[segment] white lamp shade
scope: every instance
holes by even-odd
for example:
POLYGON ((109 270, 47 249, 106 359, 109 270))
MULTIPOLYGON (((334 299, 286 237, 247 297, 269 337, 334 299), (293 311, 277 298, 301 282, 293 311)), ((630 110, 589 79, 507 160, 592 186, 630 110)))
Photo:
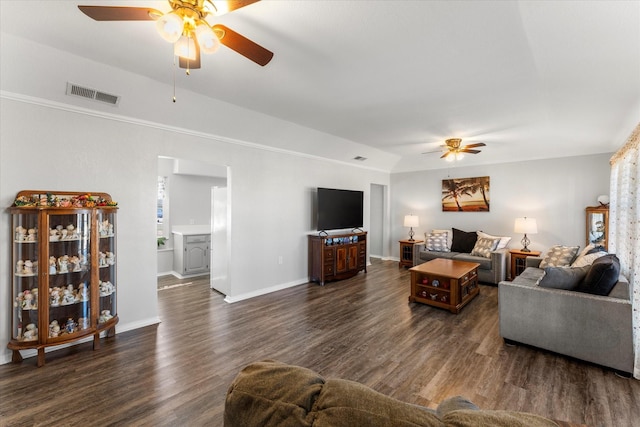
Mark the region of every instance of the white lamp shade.
POLYGON ((191 37, 182 36, 174 46, 174 54, 183 58, 191 60, 196 60, 196 50, 195 41, 191 37))
POLYGON ((158 32, 165 41, 172 43, 174 43, 178 41, 182 35, 184 27, 184 23, 181 17, 175 13, 171 12, 164 15, 158 19, 156 23, 156 27, 158 32))
POLYGON ((215 34, 213 30, 206 23, 202 23, 196 27, 196 36, 202 52, 206 54, 211 54, 217 51, 220 46, 220 42, 218 38, 215 34))
POLYGON ((537 223, 535 218, 521 217, 523 218, 516 218, 514 228, 514 232, 521 234, 537 234, 537 223))
POLYGON ((419 225, 419 217, 416 215, 406 215, 404 218, 404 227, 418 227, 419 225))

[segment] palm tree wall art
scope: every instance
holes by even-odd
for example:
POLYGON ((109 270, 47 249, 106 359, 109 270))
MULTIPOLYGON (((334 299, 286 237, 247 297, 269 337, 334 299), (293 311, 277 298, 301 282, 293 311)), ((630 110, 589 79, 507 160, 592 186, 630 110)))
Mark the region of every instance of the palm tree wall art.
POLYGON ((483 177, 444 179, 442 182, 442 210, 445 212, 490 212, 490 198, 489 194, 490 186, 490 176, 483 177))

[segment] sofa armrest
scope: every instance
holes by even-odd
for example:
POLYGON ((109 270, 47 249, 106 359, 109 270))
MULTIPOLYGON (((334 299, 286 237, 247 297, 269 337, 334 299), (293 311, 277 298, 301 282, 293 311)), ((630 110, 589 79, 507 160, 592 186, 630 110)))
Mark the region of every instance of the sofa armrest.
POLYGON ((413 267, 422 263, 419 255, 421 251, 425 251, 426 249, 426 244, 424 243, 414 244, 413 257, 413 267))
POLYGON ((539 268, 539 266, 543 258, 541 257, 526 257, 525 260, 525 268, 528 267, 532 267, 539 268))
POLYGON ((507 270, 508 258, 509 250, 505 248, 491 252, 491 270, 493 278, 492 283, 498 284, 500 282, 506 280, 507 274, 507 270))

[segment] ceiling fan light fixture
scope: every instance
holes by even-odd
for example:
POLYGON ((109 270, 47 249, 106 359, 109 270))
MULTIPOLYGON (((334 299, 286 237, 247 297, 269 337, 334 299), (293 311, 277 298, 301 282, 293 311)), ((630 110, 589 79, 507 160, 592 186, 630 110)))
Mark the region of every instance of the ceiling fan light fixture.
POLYGON ((200 23, 196 28, 196 36, 202 52, 206 54, 212 54, 216 52, 220 46, 220 41, 210 26, 205 23, 200 23))
POLYGON ((174 54, 180 57, 191 60, 196 60, 196 56, 197 54, 195 42, 193 38, 185 36, 181 36, 178 41, 174 45, 174 54))
POLYGON ((176 12, 171 12, 164 15, 156 21, 156 28, 161 37, 166 41, 170 43, 175 43, 181 38, 184 28, 184 23, 182 18, 176 12))

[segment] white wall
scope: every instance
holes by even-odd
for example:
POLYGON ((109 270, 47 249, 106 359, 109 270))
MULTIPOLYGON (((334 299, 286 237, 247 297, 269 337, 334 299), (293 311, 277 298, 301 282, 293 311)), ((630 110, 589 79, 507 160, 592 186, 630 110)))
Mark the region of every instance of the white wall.
MULTIPOLYGON (((231 285, 227 300, 234 301, 307 281, 307 234, 313 232, 312 204, 316 187, 350 188, 365 191, 365 207, 369 207, 369 189, 372 182, 389 185, 389 174, 316 158, 226 142, 211 136, 191 134, 150 123, 130 122, 67 107, 0 98, 0 206, 11 206, 17 192, 24 189, 108 192, 119 202, 118 223, 118 295, 120 323, 118 330, 122 331, 158 322, 156 294, 156 265, 157 261, 155 216, 156 210, 158 155, 228 164, 234 173, 231 188, 233 199, 232 217, 233 229, 229 273, 231 285), (283 264, 277 263, 281 255, 283 264)), ((0 343, 10 340, 11 304, 11 288, 6 286, 0 289, 1 324, 0 343)), ((7 246, 0 254, 0 277, 11 278, 11 252, 7 246)), ((0 242, 9 245, 10 215, 2 215, 0 221, 0 242)), ((1 362, 10 361, 10 352, 3 348, 1 362)), ((365 208, 365 230, 369 223, 369 211, 365 208)))
MULTIPOLYGON (((469 167, 459 166, 448 169, 391 174, 391 224, 393 241, 408 237, 408 229, 402 227, 403 216, 410 213, 419 214, 420 226, 416 232, 416 237, 424 238, 423 233, 435 229, 456 228, 466 231, 482 230, 490 234, 514 237, 508 247, 520 250, 522 236, 513 232, 514 218, 525 216, 537 219, 538 234, 528 236, 532 242, 529 249, 544 251, 554 244, 575 245, 585 246, 585 207, 596 205, 597 195, 609 194, 610 154, 593 155, 469 167), (442 212, 441 203, 442 180, 448 178, 464 178, 478 176, 490 176, 490 212, 475 213, 471 212, 442 212)), ((394 258, 399 256, 399 247, 395 244, 393 254, 394 258)))

